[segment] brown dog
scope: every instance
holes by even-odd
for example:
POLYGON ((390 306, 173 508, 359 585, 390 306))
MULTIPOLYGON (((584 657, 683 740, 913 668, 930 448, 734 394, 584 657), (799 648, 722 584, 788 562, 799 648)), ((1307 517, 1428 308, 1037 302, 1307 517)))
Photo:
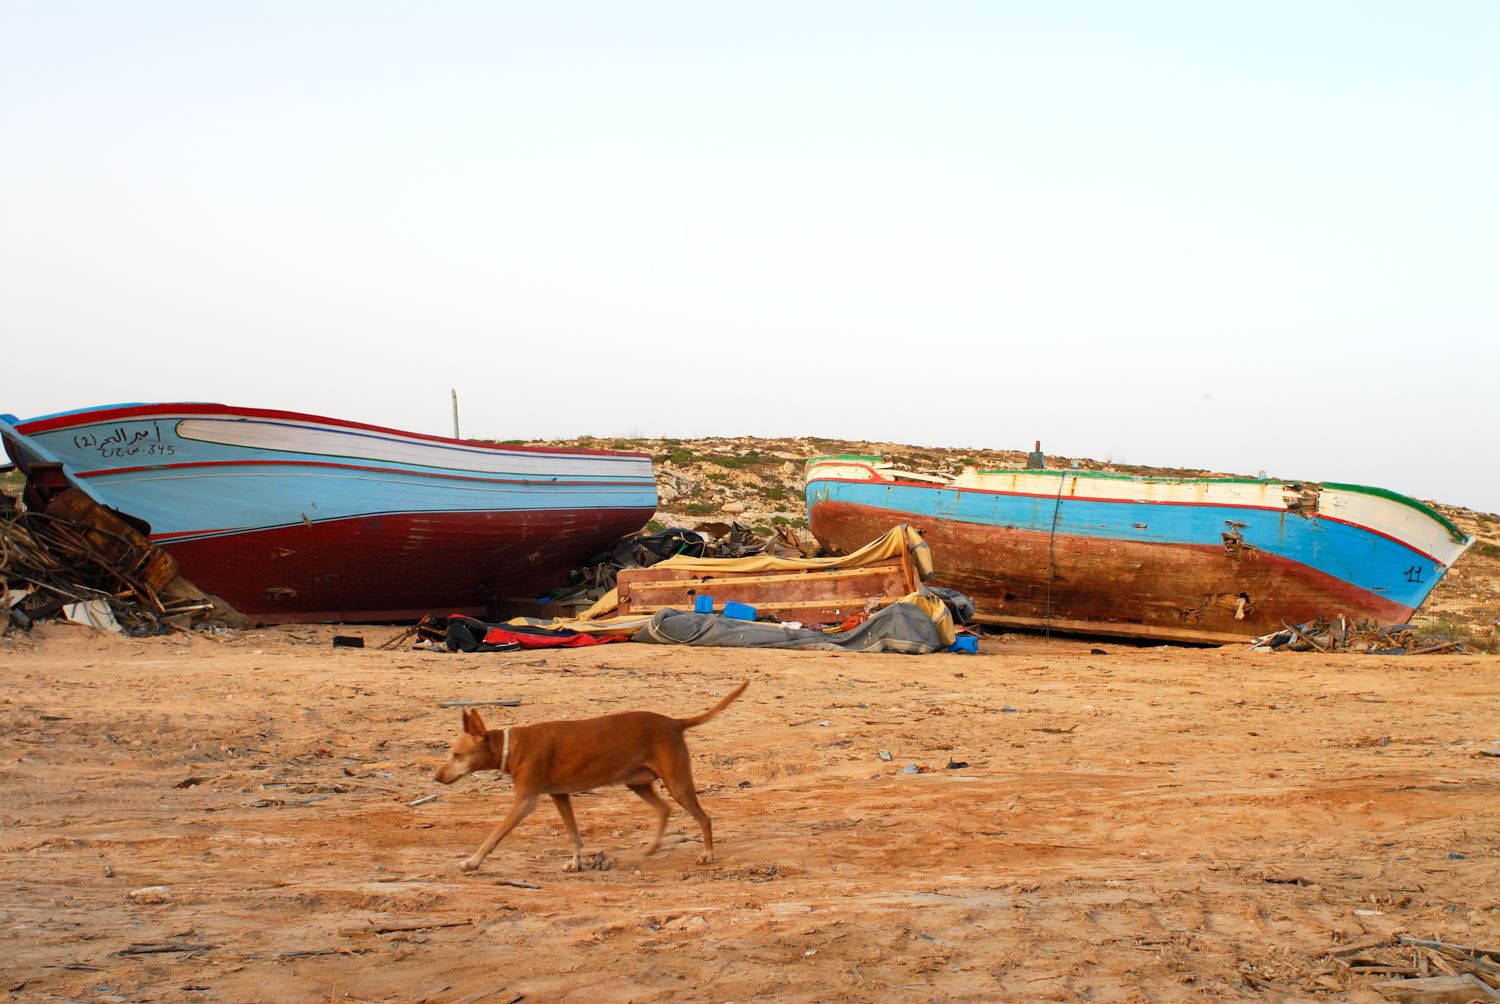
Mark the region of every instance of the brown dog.
POLYGON ((565 871, 582 869, 582 844, 571 807, 570 794, 620 783, 629 788, 657 812, 657 829, 644 853, 650 855, 658 846, 671 810, 652 787, 659 776, 674 799, 699 822, 705 846, 699 864, 713 861, 711 820, 698 803, 683 732, 710 720, 739 697, 749 684, 748 679, 710 710, 692 718, 676 719, 650 712, 624 712, 589 719, 553 721, 488 731, 476 709, 463 712, 463 732, 451 747, 448 760, 435 772, 434 780, 447 785, 474 771, 494 769, 513 776, 515 797, 509 812, 474 855, 460 863, 461 871, 473 871, 532 809, 541 794, 551 794, 573 843, 574 854, 565 871))

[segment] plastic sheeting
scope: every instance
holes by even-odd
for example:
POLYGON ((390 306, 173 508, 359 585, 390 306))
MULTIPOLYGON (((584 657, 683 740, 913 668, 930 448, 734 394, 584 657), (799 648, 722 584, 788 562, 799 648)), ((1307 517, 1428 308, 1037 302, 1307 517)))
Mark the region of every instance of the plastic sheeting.
POLYGON ((923 586, 925 591, 935 595, 943 601, 959 624, 967 624, 972 620, 976 612, 973 600, 965 594, 953 589, 934 586, 923 586))
POLYGON ((612 642, 625 642, 640 625, 608 633, 583 633, 561 626, 559 622, 520 623, 513 621, 503 624, 488 623, 463 614, 454 614, 442 617, 425 615, 414 629, 422 642, 441 642, 447 651, 482 652, 509 651, 518 649, 580 647, 612 642))
POLYGON ((631 639, 636 642, 721 647, 766 648, 925 654, 947 648, 952 642, 951 619, 947 622, 949 638, 946 642, 939 624, 920 603, 903 601, 879 610, 863 623, 847 631, 832 633, 787 627, 780 624, 744 621, 713 614, 704 614, 666 609, 658 612, 631 639))
MULTIPOLYGON (((514 618, 507 624, 552 630, 565 629, 592 635, 630 635, 635 641, 650 640, 639 636, 656 621, 658 616, 643 615, 591 621, 577 620, 555 620, 547 621, 530 618, 514 618)), ((932 624, 943 649, 953 644, 956 636, 952 613, 941 597, 934 590, 924 586, 919 592, 911 594, 871 616, 868 620, 874 620, 889 610, 908 606, 932 624)), ((825 640, 840 633, 802 630, 802 634, 813 635, 825 640)), ((784 638, 788 630, 777 624, 763 622, 762 626, 775 630, 784 638)), ((728 618, 735 625, 753 625, 757 623, 728 618)), ((910 614, 902 613, 895 616, 904 620, 910 614)), ((736 636, 727 634, 719 637, 732 638, 736 636)), ((736 645, 732 640, 723 644, 736 645)), ((717 616, 693 614, 700 617, 717 616)), ((661 611, 679 613, 683 611, 661 611)))
POLYGON ((102 599, 92 599, 63 605, 62 612, 66 621, 116 633, 122 633, 122 629, 115 617, 108 603, 102 599))

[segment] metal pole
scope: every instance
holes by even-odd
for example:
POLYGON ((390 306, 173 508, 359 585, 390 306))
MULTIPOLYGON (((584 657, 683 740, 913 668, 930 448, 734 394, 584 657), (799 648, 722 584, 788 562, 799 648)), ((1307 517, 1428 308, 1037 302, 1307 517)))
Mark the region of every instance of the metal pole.
POLYGON ((453 420, 453 437, 456 439, 460 438, 458 408, 458 401, 456 389, 451 389, 452 398, 453 420))

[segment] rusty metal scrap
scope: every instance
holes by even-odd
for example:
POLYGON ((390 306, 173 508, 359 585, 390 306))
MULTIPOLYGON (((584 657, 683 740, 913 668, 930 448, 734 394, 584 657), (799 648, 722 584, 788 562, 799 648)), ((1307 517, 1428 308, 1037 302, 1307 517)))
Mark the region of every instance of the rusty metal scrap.
POLYGON ((44 511, 25 509, 0 513, 0 580, 6 591, 26 594, 7 610, 6 625, 27 629, 34 621, 56 616, 69 604, 102 601, 125 632, 138 636, 169 631, 166 618, 180 612, 162 601, 160 591, 176 577, 176 562, 123 521, 81 494, 65 493, 44 511))
POLYGON ((152 596, 164 590, 177 576, 177 562, 171 555, 153 546, 145 535, 120 516, 102 506, 78 489, 70 489, 59 494, 50 501, 42 515, 56 530, 56 534, 69 538, 66 545, 87 560, 108 568, 112 574, 133 588, 152 596))

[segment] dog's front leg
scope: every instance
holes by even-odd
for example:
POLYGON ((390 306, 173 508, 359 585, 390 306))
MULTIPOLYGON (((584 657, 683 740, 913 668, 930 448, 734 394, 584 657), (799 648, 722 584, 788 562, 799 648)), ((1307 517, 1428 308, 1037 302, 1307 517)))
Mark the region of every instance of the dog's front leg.
POLYGON ((551 795, 573 844, 574 852, 570 863, 563 868, 565 872, 578 872, 582 870, 582 843, 572 808, 569 795, 565 793, 551 795))
POLYGON ((483 861, 509 832, 533 810, 537 795, 517 797, 508 813, 475 854, 460 864, 461 872, 471 872, 477 869, 483 861))

